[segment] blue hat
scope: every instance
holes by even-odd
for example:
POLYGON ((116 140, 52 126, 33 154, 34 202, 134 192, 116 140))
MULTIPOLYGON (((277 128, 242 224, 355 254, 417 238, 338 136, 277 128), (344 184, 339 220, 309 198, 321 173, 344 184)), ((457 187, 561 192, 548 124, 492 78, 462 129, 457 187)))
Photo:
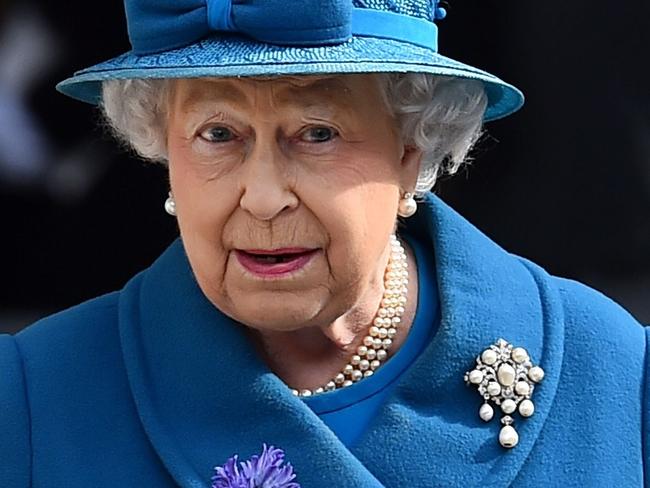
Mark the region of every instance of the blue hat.
POLYGON ((57 89, 68 96, 90 103, 98 103, 101 96, 101 83, 106 80, 136 78, 181 78, 389 72, 416 72, 478 80, 484 83, 488 99, 485 120, 492 120, 503 117, 519 109, 523 103, 523 95, 517 88, 484 71, 440 55, 437 51, 438 30, 435 21, 444 18, 445 12, 438 4, 438 0, 124 0, 132 50, 122 55, 80 71, 57 85, 57 89))

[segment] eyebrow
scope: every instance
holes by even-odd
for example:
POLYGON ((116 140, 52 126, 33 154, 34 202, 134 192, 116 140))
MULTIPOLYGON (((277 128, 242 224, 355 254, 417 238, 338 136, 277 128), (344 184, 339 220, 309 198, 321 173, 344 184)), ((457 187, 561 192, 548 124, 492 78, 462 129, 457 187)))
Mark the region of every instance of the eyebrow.
MULTIPOLYGON (((304 86, 292 85, 282 89, 277 101, 282 105, 305 108, 317 106, 329 106, 334 105, 347 108, 352 99, 352 91, 339 77, 329 77, 318 79, 304 86)), ((202 90, 192 88, 184 98, 183 102, 190 105, 204 101, 225 102, 237 105, 248 102, 243 92, 233 84, 231 80, 225 81, 221 79, 208 79, 203 82, 217 84, 219 87, 207 93, 202 90)), ((271 79, 257 80, 262 83, 271 79)))

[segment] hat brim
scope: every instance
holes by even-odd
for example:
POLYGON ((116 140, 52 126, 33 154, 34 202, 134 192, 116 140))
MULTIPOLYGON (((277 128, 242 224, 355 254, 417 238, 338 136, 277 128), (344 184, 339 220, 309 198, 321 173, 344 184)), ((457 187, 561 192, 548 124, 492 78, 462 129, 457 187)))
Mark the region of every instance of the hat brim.
POLYGON ((179 78, 296 75, 395 72, 409 72, 426 73, 482 81, 489 101, 484 118, 487 122, 504 117, 518 110, 524 103, 523 94, 515 87, 486 72, 443 56, 425 48, 399 41, 369 37, 355 37, 343 44, 318 47, 286 47, 260 43, 235 34, 218 34, 191 45, 157 54, 139 55, 130 52, 80 71, 57 85, 57 90, 73 98, 89 103, 96 104, 100 102, 102 82, 110 79, 153 78, 179 78))

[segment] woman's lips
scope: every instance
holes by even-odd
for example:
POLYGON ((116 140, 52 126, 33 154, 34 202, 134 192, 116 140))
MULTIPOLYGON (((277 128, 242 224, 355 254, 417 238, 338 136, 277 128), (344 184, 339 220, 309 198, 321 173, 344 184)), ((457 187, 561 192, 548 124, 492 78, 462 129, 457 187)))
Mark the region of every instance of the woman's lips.
POLYGON ((235 254, 240 264, 248 271, 255 275, 262 277, 280 277, 284 275, 288 275, 306 266, 309 261, 317 254, 318 249, 297 248, 281 248, 283 249, 265 250, 253 249, 239 250, 235 250, 235 254))

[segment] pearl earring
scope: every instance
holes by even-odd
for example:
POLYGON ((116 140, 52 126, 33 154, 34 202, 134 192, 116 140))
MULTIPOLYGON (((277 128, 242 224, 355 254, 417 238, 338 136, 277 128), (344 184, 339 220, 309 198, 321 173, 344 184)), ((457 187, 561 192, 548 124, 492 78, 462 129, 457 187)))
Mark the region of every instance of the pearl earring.
POLYGON ((165 210, 169 215, 174 216, 176 215, 176 205, 171 192, 169 192, 169 195, 165 202, 164 206, 165 210))
POLYGON ((412 216, 416 212, 417 208, 417 203, 414 198, 414 194, 406 192, 402 197, 399 202, 398 211, 398 215, 406 218, 412 216))

